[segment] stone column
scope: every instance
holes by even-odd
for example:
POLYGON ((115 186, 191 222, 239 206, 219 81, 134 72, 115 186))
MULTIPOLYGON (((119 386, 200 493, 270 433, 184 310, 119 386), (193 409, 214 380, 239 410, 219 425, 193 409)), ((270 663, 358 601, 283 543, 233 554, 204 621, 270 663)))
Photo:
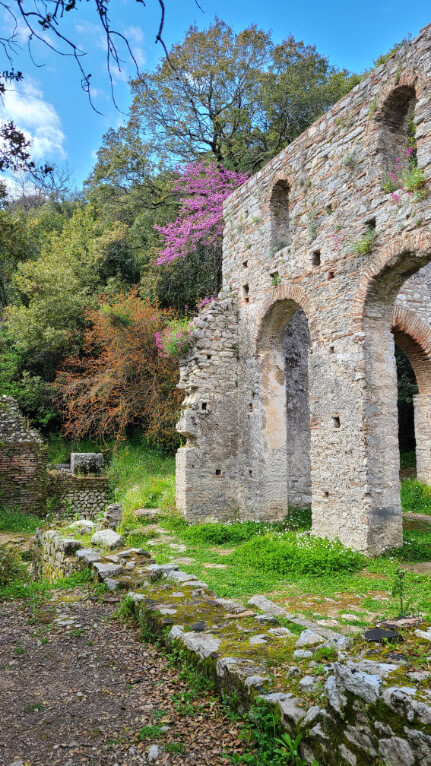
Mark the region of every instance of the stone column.
POLYGON ((417 476, 418 480, 431 486, 431 393, 417 394, 414 398, 414 417, 416 446, 417 476))

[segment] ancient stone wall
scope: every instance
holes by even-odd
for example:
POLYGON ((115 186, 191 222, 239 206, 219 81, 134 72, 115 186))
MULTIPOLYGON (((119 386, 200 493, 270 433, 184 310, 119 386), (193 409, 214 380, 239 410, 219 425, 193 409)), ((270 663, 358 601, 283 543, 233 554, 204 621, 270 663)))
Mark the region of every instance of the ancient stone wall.
MULTIPOLYGON (((431 257, 431 25, 368 76, 294 142, 240 188, 226 201, 222 292, 217 303, 205 309, 196 323, 196 346, 181 363, 181 379, 186 395, 179 431, 187 436, 187 443, 178 453, 177 499, 180 508, 190 520, 233 517, 274 519, 285 515, 289 505, 304 505, 312 497, 313 533, 340 537, 346 544, 372 554, 402 542, 400 498, 396 370, 394 352, 394 336, 416 363, 420 393, 426 393, 431 358, 430 331, 431 257), (426 194, 390 193, 383 187, 398 158, 407 166, 411 118, 416 129, 417 165, 427 182, 426 194)), ((421 399, 421 412, 416 416, 418 444, 431 444, 430 397, 421 399)))
POLYGON ((29 428, 24 418, 20 412, 16 401, 12 397, 0 396, 0 507, 15 509, 22 512, 43 515, 46 510, 46 479, 47 449, 43 444, 42 437, 34 430, 29 428))
POLYGON ((111 496, 108 479, 103 476, 75 476, 68 470, 49 470, 48 475, 48 495, 51 501, 52 510, 59 515, 73 518, 76 514, 91 519, 102 513, 111 496))

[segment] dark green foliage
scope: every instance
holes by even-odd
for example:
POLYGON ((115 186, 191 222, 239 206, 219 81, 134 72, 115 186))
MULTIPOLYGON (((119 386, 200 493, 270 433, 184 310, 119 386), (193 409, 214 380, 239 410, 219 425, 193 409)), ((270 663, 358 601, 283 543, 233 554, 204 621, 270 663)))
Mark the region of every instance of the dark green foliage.
POLYGON ((415 374, 407 357, 399 347, 395 345, 395 355, 397 367, 398 395, 399 444, 401 452, 412 450, 415 448, 413 398, 418 392, 415 374))

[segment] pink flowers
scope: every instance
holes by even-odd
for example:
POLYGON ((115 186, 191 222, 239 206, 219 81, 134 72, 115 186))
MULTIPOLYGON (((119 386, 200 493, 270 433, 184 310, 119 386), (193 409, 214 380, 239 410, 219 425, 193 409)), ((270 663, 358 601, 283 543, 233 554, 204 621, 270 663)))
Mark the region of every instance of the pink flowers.
POLYGON ((197 310, 201 309, 207 305, 215 301, 217 299, 213 296, 209 296, 202 299, 197 305, 197 310))
POLYGON ((215 164, 206 165, 202 162, 195 162, 187 165, 173 185, 173 190, 182 193, 180 200, 181 208, 176 220, 164 226, 155 226, 165 240, 165 245, 156 261, 159 265, 169 263, 195 250, 199 244, 206 246, 220 245, 223 229, 223 202, 232 192, 247 180, 249 174, 236 172, 215 164))
POLYGON ((178 357, 190 347, 191 343, 191 338, 193 330, 193 323, 186 319, 177 319, 169 322, 165 328, 160 332, 156 332, 154 337, 159 354, 162 358, 173 357, 178 357))

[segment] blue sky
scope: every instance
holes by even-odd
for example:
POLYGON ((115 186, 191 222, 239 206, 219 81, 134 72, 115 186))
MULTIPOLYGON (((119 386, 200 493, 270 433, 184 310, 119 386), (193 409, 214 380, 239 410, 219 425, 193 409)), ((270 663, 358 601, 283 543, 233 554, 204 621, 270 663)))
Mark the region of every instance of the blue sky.
MULTIPOLYGON (((67 162, 73 172, 73 183, 78 189, 95 163, 95 154, 107 129, 119 126, 125 119, 130 100, 128 79, 133 73, 131 62, 126 63, 121 72, 114 72, 116 100, 121 111, 117 111, 112 102, 105 67, 105 52, 101 31, 93 11, 93 2, 82 1, 79 11, 68 13, 65 31, 78 41, 88 54, 82 59, 85 70, 92 73, 94 102, 101 115, 92 110, 80 86, 80 76, 73 59, 57 56, 42 45, 34 44, 32 51, 35 65, 29 57, 25 45, 18 49, 16 67, 24 71, 25 79, 22 85, 8 93, 0 110, 0 119, 11 118, 32 138, 34 156, 37 162, 48 161, 67 162)), ((312 44, 336 66, 359 72, 369 68, 375 58, 410 33, 414 36, 431 20, 430 0, 419 0, 408 6, 400 0, 382 2, 369 0, 351 4, 337 0, 310 0, 306 3, 269 0, 200 0, 203 14, 192 0, 166 0, 166 21, 164 37, 168 45, 181 40, 189 26, 195 22, 200 29, 208 26, 216 14, 238 31, 252 23, 272 32, 275 40, 280 41, 291 33, 297 39, 312 44)), ((128 35, 140 67, 153 68, 162 52, 154 42, 158 19, 158 0, 147 0, 146 7, 133 0, 111 0, 113 26, 128 35)), ((10 21, 4 16, 0 16, 0 37, 7 29, 10 21)), ((1 69, 8 68, 8 63, 2 58, 1 69)), ((18 41, 23 39, 22 30, 18 27, 18 41)))

